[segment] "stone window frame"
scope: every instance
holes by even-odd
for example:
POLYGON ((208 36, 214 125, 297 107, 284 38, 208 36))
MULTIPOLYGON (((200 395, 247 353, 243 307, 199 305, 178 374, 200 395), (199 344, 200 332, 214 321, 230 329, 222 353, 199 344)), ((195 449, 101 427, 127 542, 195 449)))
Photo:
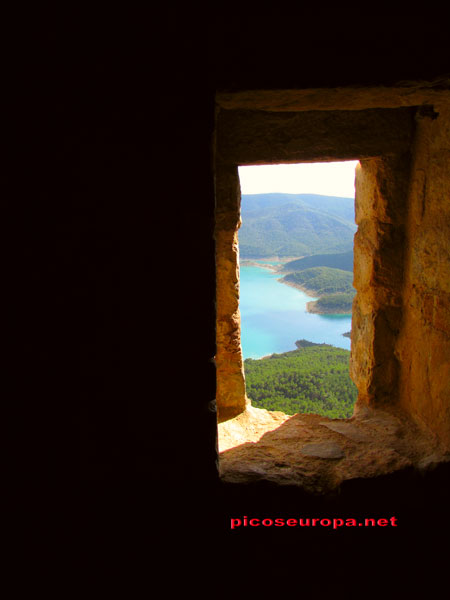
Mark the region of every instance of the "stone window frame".
POLYGON ((215 223, 216 261, 216 360, 217 383, 216 399, 219 423, 242 413, 250 401, 246 396, 242 353, 240 344, 238 231, 240 224, 240 191, 238 166, 250 165, 349 160, 360 160, 356 175, 355 221, 358 227, 354 245, 354 284, 356 294, 353 306, 350 368, 351 376, 358 389, 355 411, 365 406, 375 407, 394 406, 398 401, 399 363, 396 353, 396 343, 402 320, 402 284, 405 267, 405 227, 408 216, 408 198, 414 142, 419 120, 430 115, 425 96, 411 93, 406 102, 404 90, 346 90, 262 91, 218 94, 215 136, 215 190, 216 200, 215 223))

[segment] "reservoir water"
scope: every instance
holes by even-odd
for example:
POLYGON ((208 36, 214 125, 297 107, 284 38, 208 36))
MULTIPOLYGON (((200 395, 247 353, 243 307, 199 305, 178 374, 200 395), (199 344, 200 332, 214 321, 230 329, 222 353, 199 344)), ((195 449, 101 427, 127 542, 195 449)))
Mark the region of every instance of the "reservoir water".
POLYGON ((277 281, 281 275, 263 267, 240 266, 240 290, 241 340, 244 359, 249 358, 260 358, 267 355, 295 350, 295 341, 302 339, 317 343, 325 343, 350 350, 350 339, 342 334, 351 330, 351 315, 320 315, 306 312, 306 303, 314 299, 299 290, 277 281))

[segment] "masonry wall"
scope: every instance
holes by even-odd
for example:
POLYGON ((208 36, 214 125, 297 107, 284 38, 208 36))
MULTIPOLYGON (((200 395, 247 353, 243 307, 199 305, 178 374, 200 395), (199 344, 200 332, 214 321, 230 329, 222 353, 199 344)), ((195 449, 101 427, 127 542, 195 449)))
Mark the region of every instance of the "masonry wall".
POLYGON ((239 259, 238 230, 241 222, 240 213, 241 198, 238 171, 235 165, 218 165, 216 169, 215 186, 216 201, 215 220, 216 293, 216 353, 215 357, 216 371, 216 402, 219 422, 233 417, 245 410, 246 400, 243 361, 241 346, 241 328, 239 308, 239 259))
POLYGON ((237 233, 240 221, 240 201, 236 165, 358 158, 355 202, 357 230, 354 247, 354 286, 357 291, 353 308, 352 341, 350 373, 358 389, 357 411, 365 406, 402 411, 435 434, 437 443, 446 448, 449 443, 449 362, 448 333, 449 322, 448 177, 448 95, 415 88, 407 99, 410 108, 395 108, 405 102, 401 89, 393 92, 377 89, 356 103, 350 92, 338 90, 333 107, 352 110, 325 110, 334 99, 331 92, 295 96, 295 92, 233 95, 225 93, 216 122, 216 265, 218 273, 217 302, 217 401, 220 421, 245 409, 245 387, 240 346, 239 295, 237 233), (325 102, 321 111, 308 111, 309 103, 320 106, 320 98, 325 102), (249 110, 253 99, 263 110, 249 110), (279 111, 279 106, 297 107, 295 111, 279 111), (376 109, 376 102, 391 108, 376 109), (365 103, 369 104, 368 110, 360 110, 365 103), (430 101, 440 106, 436 111, 430 101))
POLYGON ((408 201, 409 209, 407 224, 407 252, 405 266, 405 279, 402 291, 404 316, 401 333, 396 346, 398 358, 401 364, 400 389, 400 404, 420 423, 432 431, 446 450, 450 449, 450 107, 448 101, 435 103, 434 112, 418 116, 414 156, 408 201))
POLYGON ((396 405, 398 401, 399 363, 394 350, 402 323, 402 293, 406 244, 405 228, 408 211, 408 190, 411 154, 407 151, 401 154, 362 160, 356 171, 355 184, 355 219, 358 226, 354 241, 354 277, 353 284, 357 292, 353 304, 350 373, 358 389, 357 409, 362 405, 377 407, 396 405))

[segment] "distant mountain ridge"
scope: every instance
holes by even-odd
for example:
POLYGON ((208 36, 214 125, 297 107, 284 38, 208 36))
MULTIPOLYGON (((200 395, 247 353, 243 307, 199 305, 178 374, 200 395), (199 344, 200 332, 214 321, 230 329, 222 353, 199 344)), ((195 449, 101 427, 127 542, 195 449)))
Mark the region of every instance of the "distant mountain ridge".
POLYGON ((354 199, 310 194, 292 194, 270 193, 264 194, 242 195, 241 207, 242 225, 239 231, 239 239, 240 255, 244 258, 261 258, 271 256, 285 257, 290 256, 306 256, 314 254, 332 254, 349 252, 353 246, 353 238, 356 228, 354 221, 354 199))

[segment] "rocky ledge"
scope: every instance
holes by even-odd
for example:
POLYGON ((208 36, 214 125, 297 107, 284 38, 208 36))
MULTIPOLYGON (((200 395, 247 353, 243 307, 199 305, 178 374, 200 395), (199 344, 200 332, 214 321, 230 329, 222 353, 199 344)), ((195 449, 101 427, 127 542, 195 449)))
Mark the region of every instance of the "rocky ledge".
POLYGON ((443 456, 436 446, 434 440, 401 414, 366 408, 358 410, 352 418, 344 420, 331 419, 313 414, 299 414, 292 416, 247 406, 246 410, 240 415, 219 425, 220 473, 222 480, 232 483, 247 483, 264 480, 279 484, 300 486, 310 493, 319 494, 336 490, 344 480, 382 476, 409 467, 424 471, 445 460, 450 460, 450 456, 443 456))

